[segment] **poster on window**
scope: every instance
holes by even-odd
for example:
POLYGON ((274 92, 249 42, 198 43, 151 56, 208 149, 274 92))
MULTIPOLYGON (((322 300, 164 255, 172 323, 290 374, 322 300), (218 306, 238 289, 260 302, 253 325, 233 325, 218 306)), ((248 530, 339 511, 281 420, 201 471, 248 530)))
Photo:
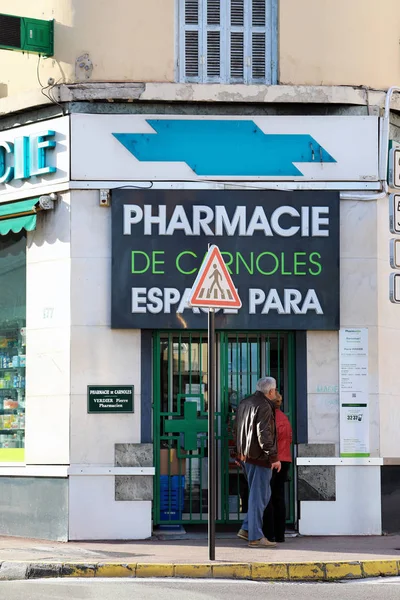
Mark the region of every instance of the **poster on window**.
POLYGON ((368 330, 364 328, 340 329, 339 339, 340 401, 340 457, 369 457, 369 416, 368 393, 368 330))

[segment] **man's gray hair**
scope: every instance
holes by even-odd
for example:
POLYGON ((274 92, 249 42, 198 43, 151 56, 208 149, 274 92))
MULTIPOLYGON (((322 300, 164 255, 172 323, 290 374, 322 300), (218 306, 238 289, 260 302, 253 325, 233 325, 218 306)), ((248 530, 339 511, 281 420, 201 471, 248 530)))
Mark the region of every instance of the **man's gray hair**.
POLYGON ((261 392, 265 395, 267 395, 271 390, 272 389, 276 388, 276 380, 272 377, 263 377, 258 380, 257 384, 256 389, 261 392))

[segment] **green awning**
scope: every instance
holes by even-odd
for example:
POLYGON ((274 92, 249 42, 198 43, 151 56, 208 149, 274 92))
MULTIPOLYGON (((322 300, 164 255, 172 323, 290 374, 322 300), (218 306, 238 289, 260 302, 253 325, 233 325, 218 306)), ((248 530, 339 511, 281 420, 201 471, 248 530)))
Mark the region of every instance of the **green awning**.
POLYGON ((37 212, 35 206, 38 202, 38 198, 34 198, 32 199, 0 204, 0 235, 5 235, 11 232, 17 233, 24 229, 27 231, 33 231, 36 227, 36 220, 37 212))

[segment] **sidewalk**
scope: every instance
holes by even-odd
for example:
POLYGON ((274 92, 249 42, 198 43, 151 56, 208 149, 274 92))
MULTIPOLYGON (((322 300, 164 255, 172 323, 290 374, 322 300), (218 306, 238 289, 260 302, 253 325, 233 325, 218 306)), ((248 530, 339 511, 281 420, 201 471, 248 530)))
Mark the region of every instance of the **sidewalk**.
POLYGON ((216 560, 213 564, 209 560, 206 534, 192 534, 175 540, 167 536, 154 537, 149 541, 115 542, 73 542, 65 543, 17 538, 0 537, 0 579, 21 579, 42 576, 138 576, 239 577, 249 579, 324 580, 400 574, 400 535, 377 537, 289 537, 275 549, 250 549, 244 541, 238 539, 231 533, 217 535, 216 550, 216 560))

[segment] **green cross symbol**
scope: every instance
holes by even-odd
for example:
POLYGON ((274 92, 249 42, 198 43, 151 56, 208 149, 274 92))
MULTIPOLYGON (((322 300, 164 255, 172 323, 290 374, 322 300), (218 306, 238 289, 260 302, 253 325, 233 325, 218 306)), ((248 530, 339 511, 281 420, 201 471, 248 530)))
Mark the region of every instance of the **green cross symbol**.
POLYGON ((197 450, 197 433, 206 433, 208 430, 208 423, 207 419, 199 419, 197 416, 197 403, 195 402, 186 401, 184 404, 184 419, 170 419, 165 421, 165 433, 184 433, 184 449, 187 451, 193 451, 197 450))

